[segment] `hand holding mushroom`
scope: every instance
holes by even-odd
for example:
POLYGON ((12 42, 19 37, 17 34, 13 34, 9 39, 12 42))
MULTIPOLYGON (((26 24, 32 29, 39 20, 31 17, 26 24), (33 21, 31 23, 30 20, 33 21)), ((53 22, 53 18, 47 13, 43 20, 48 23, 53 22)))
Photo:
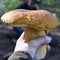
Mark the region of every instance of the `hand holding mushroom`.
POLYGON ((47 48, 46 48, 48 43, 49 43, 50 40, 51 42, 51 38, 47 36, 46 37, 45 30, 47 30, 52 29, 56 27, 57 27, 58 23, 56 18, 49 12, 45 10, 38 10, 34 11, 33 9, 33 11, 27 10, 15 10, 8 12, 4 14, 1 18, 2 22, 3 20, 4 22, 9 24, 13 26, 22 26, 24 29, 24 31, 20 38, 18 39, 17 44, 15 50, 16 51, 20 50, 21 52, 21 50, 26 51, 34 58, 35 57, 37 59, 43 59, 44 58, 46 54, 47 48), (19 45, 20 49, 18 47, 19 45), (33 50, 33 54, 32 52, 33 50), (21 38, 22 37, 24 38, 21 38), (43 41, 45 42, 42 42, 43 41), (24 49, 25 48, 27 49, 24 49))

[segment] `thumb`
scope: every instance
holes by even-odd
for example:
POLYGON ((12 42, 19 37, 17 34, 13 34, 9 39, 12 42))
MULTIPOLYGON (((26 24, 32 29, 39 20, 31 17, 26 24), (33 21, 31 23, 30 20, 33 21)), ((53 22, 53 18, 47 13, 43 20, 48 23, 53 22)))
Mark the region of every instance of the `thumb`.
POLYGON ((18 40, 22 40, 24 37, 24 31, 19 38, 18 40))

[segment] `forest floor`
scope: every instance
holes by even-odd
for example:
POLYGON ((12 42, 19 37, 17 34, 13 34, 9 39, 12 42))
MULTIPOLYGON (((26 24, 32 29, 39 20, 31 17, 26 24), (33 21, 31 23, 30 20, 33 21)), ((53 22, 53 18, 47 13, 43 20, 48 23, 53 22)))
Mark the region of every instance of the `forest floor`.
MULTIPOLYGON (((4 56, 4 55, 10 52, 13 52, 15 45, 12 40, 15 38, 12 38, 20 35, 16 32, 16 30, 15 32, 11 26, 8 26, 8 25, 1 22, 0 23, 0 60, 4 60, 2 59, 4 56)), ((60 26, 55 29, 56 30, 51 31, 51 34, 50 35, 53 39, 51 43, 50 42, 51 49, 47 54, 45 59, 42 60, 60 60, 60 37, 59 39, 60 35, 60 26)))

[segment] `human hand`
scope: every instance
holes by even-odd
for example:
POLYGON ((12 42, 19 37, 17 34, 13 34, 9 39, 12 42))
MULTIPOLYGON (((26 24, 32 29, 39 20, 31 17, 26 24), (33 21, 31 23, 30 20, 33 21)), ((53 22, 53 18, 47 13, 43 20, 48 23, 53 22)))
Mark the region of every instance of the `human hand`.
POLYGON ((24 32, 23 32, 19 39, 18 38, 16 45, 14 53, 16 51, 25 51, 29 53, 33 58, 34 56, 34 55, 38 47, 43 44, 47 44, 51 42, 51 38, 47 36, 36 38, 38 39, 34 39, 30 41, 26 42, 25 41, 23 38, 24 36, 24 32))

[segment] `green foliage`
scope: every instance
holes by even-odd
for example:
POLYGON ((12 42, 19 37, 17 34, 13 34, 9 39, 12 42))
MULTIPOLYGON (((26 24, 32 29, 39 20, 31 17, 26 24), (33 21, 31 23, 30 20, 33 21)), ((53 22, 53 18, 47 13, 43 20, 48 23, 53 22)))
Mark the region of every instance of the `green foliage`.
POLYGON ((51 5, 51 0, 43 0, 43 3, 46 4, 51 5))
POLYGON ((19 5, 20 1, 18 0, 0 0, 0 9, 4 11, 4 12, 14 9, 19 5))
POLYGON ((46 7, 49 10, 48 8, 52 8, 53 10, 50 9, 50 11, 52 11, 54 16, 58 19, 58 21, 60 22, 60 0, 42 0, 45 8, 46 7), (53 10, 55 10, 53 11, 53 10))

